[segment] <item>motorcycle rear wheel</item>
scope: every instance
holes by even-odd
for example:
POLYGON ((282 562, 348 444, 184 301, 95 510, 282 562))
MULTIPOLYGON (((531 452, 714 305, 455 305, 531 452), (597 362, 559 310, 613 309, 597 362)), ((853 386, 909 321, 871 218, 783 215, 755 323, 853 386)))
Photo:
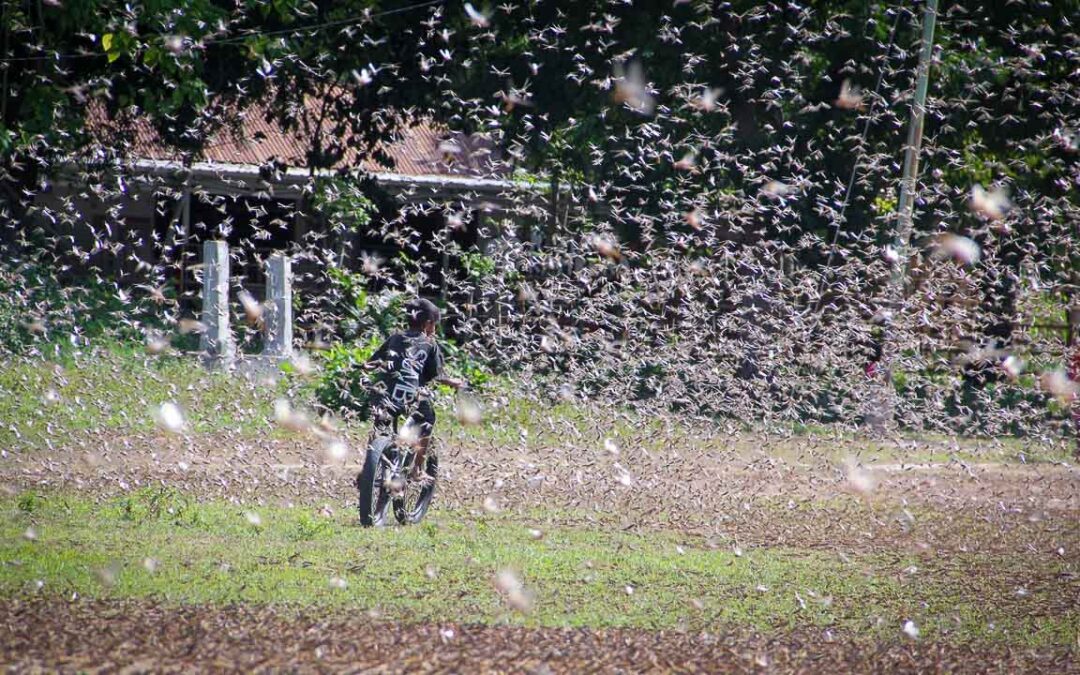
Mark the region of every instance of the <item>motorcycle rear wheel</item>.
POLYGON ((426 514, 431 504, 434 495, 438 472, 438 456, 430 450, 425 457, 425 466, 420 480, 410 480, 402 496, 396 497, 392 500, 395 517, 400 524, 418 524, 426 514))

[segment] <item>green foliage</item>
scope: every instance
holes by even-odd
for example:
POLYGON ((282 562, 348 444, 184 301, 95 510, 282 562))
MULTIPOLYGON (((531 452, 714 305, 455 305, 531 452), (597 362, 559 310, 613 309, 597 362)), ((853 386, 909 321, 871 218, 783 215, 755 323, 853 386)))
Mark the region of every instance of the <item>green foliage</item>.
POLYGON ((37 351, 66 349, 86 339, 103 338, 110 340, 141 342, 145 337, 145 331, 164 328, 165 324, 160 312, 144 298, 134 296, 136 291, 121 288, 118 284, 96 276, 87 278, 77 285, 63 285, 55 278, 54 270, 43 264, 29 263, 13 266, 0 262, 0 354, 23 355, 37 351))
POLYGON ((249 66, 234 56, 242 47, 197 49, 191 48, 234 18, 227 9, 209 0, 166 0, 140 5, 137 11, 130 5, 118 1, 70 0, 62 4, 4 3, 4 30, 21 37, 4 42, 16 48, 4 56, 16 57, 4 75, 6 85, 4 115, 0 127, 10 131, 1 149, 6 157, 23 153, 55 152, 58 156, 75 149, 87 139, 82 130, 87 110, 86 98, 107 77, 112 111, 136 104, 154 122, 165 122, 166 116, 197 112, 207 104, 209 88, 226 85, 249 66), (225 56, 216 73, 232 68, 234 77, 215 79, 207 74, 206 62, 225 56), (48 58, 38 61, 35 56, 87 52, 85 58, 48 58))
POLYGON ((285 534, 286 538, 292 541, 309 541, 327 537, 333 534, 335 530, 333 523, 326 518, 317 516, 307 511, 302 511, 286 530, 285 534))
POLYGON ((984 186, 989 186, 1005 177, 1016 179, 1016 174, 995 150, 988 148, 979 131, 970 129, 963 137, 961 154, 962 160, 954 167, 947 167, 947 179, 952 183, 962 185, 980 184, 984 186))
MULTIPOLYGON (((390 334, 405 327, 404 308, 408 298, 405 294, 392 291, 374 294, 367 290, 368 280, 366 276, 340 268, 328 268, 328 276, 334 287, 336 313, 343 318, 340 329, 343 342, 335 345, 321 355, 323 371, 315 389, 315 398, 322 405, 336 411, 352 411, 365 420, 369 412, 368 389, 369 375, 361 367, 390 334)), ((439 342, 450 371, 462 375, 472 386, 481 387, 491 381, 492 375, 490 368, 450 340, 442 338, 439 342)), ((490 274, 494 272, 494 260, 477 252, 466 256, 471 274, 490 274)))
POLYGON ((350 232, 360 231, 370 223, 372 215, 376 209, 374 202, 368 197, 355 179, 334 177, 321 177, 316 180, 312 200, 318 212, 326 218, 332 229, 340 229, 350 232))
POLYGON ((32 270, 17 271, 0 264, 0 354, 22 354, 36 342, 35 336, 32 332, 36 314, 50 306, 57 295, 55 287, 50 288, 42 284, 42 279, 32 270))
POLYGON ((470 353, 467 347, 460 346, 452 340, 442 338, 439 342, 447 369, 451 374, 460 376, 466 380, 471 387, 481 389, 495 383, 495 378, 490 366, 470 353))
POLYGON ((547 191, 550 187, 550 181, 542 175, 534 171, 530 171, 520 167, 515 167, 512 175, 512 179, 515 183, 532 188, 538 191, 547 191))
MULTIPOLYGON (((120 32, 118 33, 106 33, 101 36, 101 46, 107 57, 108 62, 112 63, 117 60, 122 56, 129 54, 135 50, 138 46, 136 39, 133 35, 127 32, 120 32)), ((149 60, 148 65, 153 65, 157 58, 149 60)), ((144 62, 148 60, 144 58, 144 62)))
MULTIPOLYGON (((321 354, 322 372, 314 386, 314 397, 320 405, 334 411, 351 413, 360 419, 367 419, 370 412, 370 386, 372 374, 362 367, 383 342, 383 338, 376 334, 370 336, 366 342, 336 344, 321 354)), ((469 354, 468 350, 447 339, 440 339, 439 343, 449 373, 463 377, 473 388, 483 388, 494 382, 494 376, 488 366, 469 354)))
POLYGON ((469 277, 474 280, 480 280, 489 277, 495 273, 496 269, 496 264, 494 259, 478 251, 469 251, 461 254, 460 259, 469 277))
POLYGON ((33 514, 41 508, 45 503, 45 499, 42 495, 32 492, 26 492, 19 495, 16 502, 18 510, 26 514, 33 514))
POLYGON ((1026 298, 1027 311, 1031 319, 1030 336, 1035 339, 1055 339, 1064 341, 1066 331, 1062 328, 1053 328, 1047 326, 1065 326, 1068 322, 1068 311, 1071 299, 1067 296, 1047 291, 1042 291, 1037 293, 1029 293, 1026 298))
POLYGON ((354 344, 335 344, 321 355, 322 372, 315 385, 314 395, 317 401, 328 409, 339 412, 350 412, 365 420, 369 414, 369 373, 363 369, 365 363, 382 343, 383 339, 380 335, 371 335, 366 342, 354 344))
POLYGON ((339 267, 329 267, 326 272, 332 286, 330 296, 333 300, 330 307, 336 316, 341 317, 341 338, 348 340, 361 339, 374 331, 386 338, 397 328, 401 326, 404 315, 404 307, 408 299, 405 294, 394 291, 386 291, 379 293, 368 292, 368 278, 364 275, 339 267))
POLYGON ((892 382, 893 386, 898 393, 904 393, 908 390, 909 384, 909 377, 908 373, 896 367, 891 374, 892 382))
POLYGON ((886 216, 895 213, 897 206, 897 199, 895 195, 888 194, 875 196, 872 206, 875 213, 880 216, 886 216))
POLYGON ((113 504, 115 511, 120 519, 135 523, 141 523, 151 520, 164 520, 176 524, 198 522, 197 510, 193 508, 194 500, 177 489, 169 487, 148 487, 134 491, 116 499, 113 504))

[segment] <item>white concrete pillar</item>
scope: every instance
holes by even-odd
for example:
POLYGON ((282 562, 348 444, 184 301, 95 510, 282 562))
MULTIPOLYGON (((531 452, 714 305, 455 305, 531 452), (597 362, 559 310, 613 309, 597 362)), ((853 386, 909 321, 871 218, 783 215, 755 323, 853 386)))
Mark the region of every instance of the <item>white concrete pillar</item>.
POLYGON ((204 363, 210 367, 226 368, 232 365, 235 357, 235 345, 231 335, 229 304, 229 287, 230 271, 227 242, 221 241, 208 241, 203 244, 202 322, 205 327, 200 343, 204 363))
POLYGON ((285 254, 276 253, 271 255, 267 261, 267 281, 266 285, 267 303, 263 355, 277 359, 286 359, 292 357, 293 332, 292 309, 292 284, 291 261, 285 254))

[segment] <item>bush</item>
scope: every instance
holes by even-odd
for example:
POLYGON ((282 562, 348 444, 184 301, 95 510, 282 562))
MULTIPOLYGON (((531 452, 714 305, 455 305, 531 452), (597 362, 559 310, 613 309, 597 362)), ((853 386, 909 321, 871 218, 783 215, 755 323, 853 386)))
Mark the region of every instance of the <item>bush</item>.
POLYGON ((24 355, 49 345, 58 345, 78 342, 78 338, 108 337, 122 341, 143 341, 147 329, 165 329, 162 313, 151 307, 145 299, 135 300, 131 290, 122 290, 115 284, 97 277, 89 277, 75 286, 68 286, 59 281, 48 266, 29 261, 15 265, 0 263, 0 354, 24 355))
POLYGON ((496 272, 497 268, 495 260, 491 257, 479 252, 463 252, 460 257, 462 266, 464 267, 470 279, 476 280, 485 279, 493 276, 496 272))
POLYGON ((28 264, 15 268, 0 264, 0 353, 11 354, 23 354, 32 349, 35 344, 47 339, 52 317, 57 307, 64 303, 62 290, 54 278, 37 265, 28 264))
POLYGON ((152 520, 168 519, 177 525, 186 521, 193 522, 198 519, 192 508, 193 504, 192 499, 175 488, 163 487, 159 488, 147 487, 135 491, 115 502, 118 515, 121 519, 137 523, 152 520))
POLYGON ((45 503, 45 498, 41 495, 30 492, 20 494, 17 500, 17 506, 20 511, 27 514, 32 514, 39 510, 45 503))
POLYGON ((287 531, 286 535, 290 540, 298 542, 303 541, 310 541, 332 533, 333 528, 329 520, 317 517, 307 513, 302 512, 292 524, 287 531))
POLYGON ((453 374, 459 375, 467 381, 472 388, 482 388, 493 382, 493 373, 486 363, 473 356, 463 347, 448 339, 441 339, 439 343, 448 370, 453 374))
POLYGON ((370 414, 370 393, 368 385, 368 375, 362 367, 382 343, 382 335, 371 335, 367 342, 353 345, 339 344, 333 346, 322 355, 323 368, 321 377, 317 381, 314 394, 319 403, 327 408, 340 413, 350 412, 365 420, 370 414))
POLYGON ((331 296, 333 300, 329 309, 333 315, 340 318, 340 338, 347 340, 357 339, 376 331, 383 337, 389 336, 396 326, 401 325, 404 317, 404 307, 407 301, 405 294, 393 291, 386 291, 379 293, 369 292, 367 288, 368 280, 364 275, 337 267, 331 267, 326 271, 332 287, 331 296))
MULTIPOLYGON (((336 344, 322 354, 322 375, 316 382, 314 394, 319 404, 338 413, 350 413, 362 420, 369 418, 371 389, 369 385, 371 374, 364 370, 363 366, 383 342, 382 335, 374 334, 365 342, 354 344, 336 344)), ((447 339, 441 339, 439 343, 444 356, 447 370, 462 377, 474 388, 482 388, 493 382, 493 373, 484 363, 469 355, 464 349, 447 339)))

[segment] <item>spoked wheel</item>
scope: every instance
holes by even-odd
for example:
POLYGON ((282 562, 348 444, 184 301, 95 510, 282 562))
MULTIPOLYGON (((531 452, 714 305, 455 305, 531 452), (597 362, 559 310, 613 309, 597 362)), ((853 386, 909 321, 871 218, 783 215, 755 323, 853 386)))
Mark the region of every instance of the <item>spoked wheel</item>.
POLYGON ((408 481, 401 495, 393 498, 394 516, 400 524, 415 524, 420 522, 426 513, 433 499, 438 471, 438 458, 435 452, 429 449, 425 456, 425 465, 420 479, 408 481))
POLYGON ((361 526, 381 526, 386 523, 387 511, 390 500, 390 493, 386 478, 388 463, 384 458, 392 448, 389 439, 380 438, 373 441, 369 446, 363 469, 357 477, 358 498, 358 507, 361 526))

